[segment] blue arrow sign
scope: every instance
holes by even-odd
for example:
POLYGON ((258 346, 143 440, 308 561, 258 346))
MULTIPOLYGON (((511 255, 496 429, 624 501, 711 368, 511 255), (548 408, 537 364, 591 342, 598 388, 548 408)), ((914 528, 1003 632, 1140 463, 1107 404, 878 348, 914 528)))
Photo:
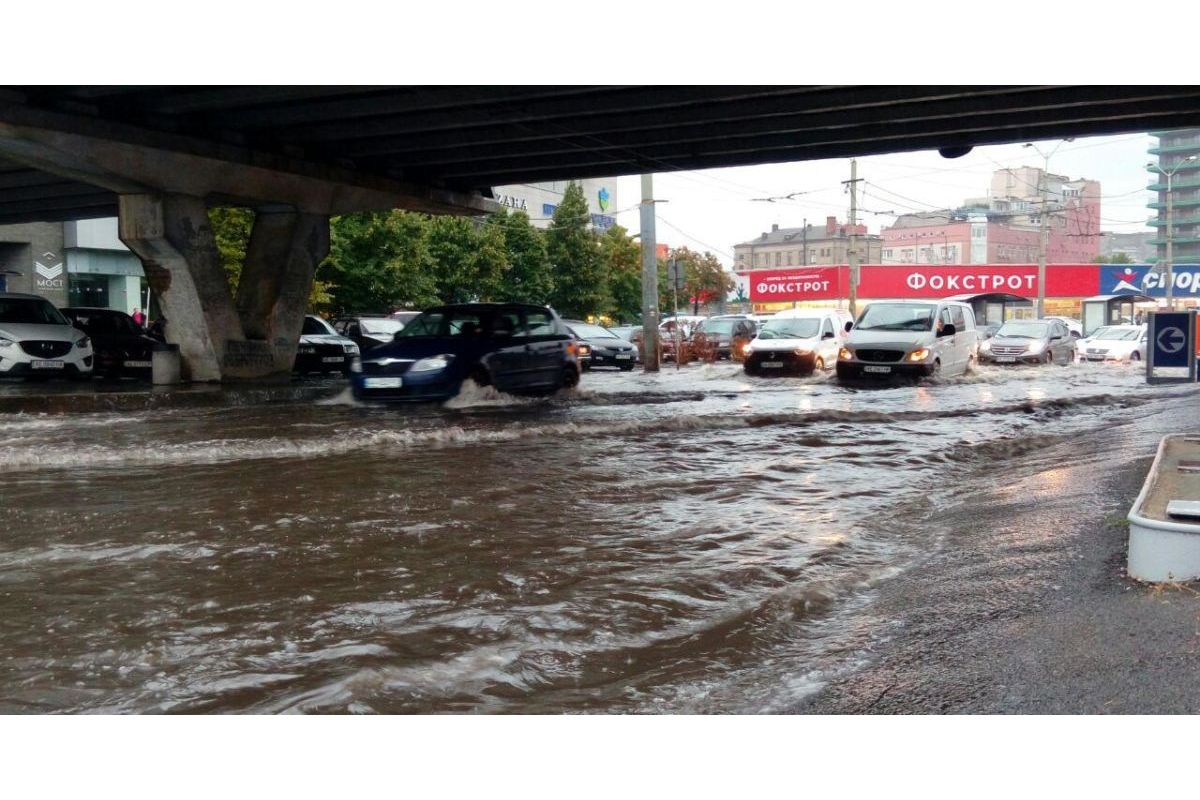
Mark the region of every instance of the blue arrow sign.
POLYGON ((1193 346, 1190 340, 1191 327, 1188 312, 1154 313, 1151 318, 1150 340, 1154 367, 1179 367, 1186 368, 1190 366, 1193 346))

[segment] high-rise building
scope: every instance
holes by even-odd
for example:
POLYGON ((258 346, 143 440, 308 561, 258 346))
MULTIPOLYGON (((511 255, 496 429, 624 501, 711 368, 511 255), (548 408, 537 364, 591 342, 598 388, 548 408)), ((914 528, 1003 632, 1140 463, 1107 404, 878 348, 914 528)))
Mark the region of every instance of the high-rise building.
POLYGON ((1159 140, 1157 145, 1150 148, 1149 153, 1157 158, 1157 169, 1153 166, 1148 167, 1152 174, 1152 183, 1146 188, 1157 193, 1156 200, 1148 205, 1157 212, 1148 222, 1157 232, 1151 243, 1156 246, 1158 261, 1166 261, 1167 223, 1167 178, 1160 171, 1171 172, 1173 216, 1172 233, 1174 263, 1200 263, 1200 128, 1151 133, 1159 140), (1189 156, 1196 156, 1196 160, 1188 161, 1189 156))
MULTIPOLYGON (((523 211, 529 216, 534 226, 540 228, 548 228, 554 213, 570 182, 560 181, 534 184, 515 184, 493 188, 493 195, 500 204, 513 211, 523 211)), ((593 227, 601 231, 606 230, 616 224, 615 213, 618 209, 617 198, 617 183, 615 179, 585 179, 575 182, 581 185, 590 210, 593 227)))

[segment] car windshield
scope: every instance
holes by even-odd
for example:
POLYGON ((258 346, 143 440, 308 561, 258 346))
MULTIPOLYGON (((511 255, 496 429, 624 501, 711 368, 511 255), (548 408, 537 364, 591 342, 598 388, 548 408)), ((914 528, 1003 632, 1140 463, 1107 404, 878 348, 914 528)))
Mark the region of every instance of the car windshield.
POLYGON ((104 336, 108 335, 127 336, 140 336, 143 332, 128 315, 117 312, 109 312, 67 311, 66 315, 74 322, 75 326, 81 329, 90 336, 104 336))
POLYGON ((1006 322, 996 333, 997 337, 1040 339, 1045 338, 1048 327, 1047 323, 1033 322, 1006 322))
POLYGON ((478 336, 483 326, 480 314, 468 311, 444 309, 424 312, 404 326, 396 336, 402 338, 429 337, 478 336))
POLYGON ((68 321, 52 304, 45 300, 30 298, 0 298, 0 323, 29 324, 70 325, 68 321))
POLYGON ((1113 341, 1130 341, 1135 340, 1139 337, 1140 329, 1130 328, 1105 327, 1098 330, 1093 334, 1092 338, 1095 339, 1113 341))
POLYGON ((586 339, 605 338, 620 338, 610 331, 601 326, 584 323, 571 323, 569 328, 580 338, 586 339))
POLYGON ((767 321, 759 333, 757 338, 766 339, 812 338, 816 336, 820 328, 821 320, 814 318, 793 318, 791 319, 772 319, 767 321))
POLYGON ((710 319, 704 321, 698 326, 698 330, 708 334, 728 335, 732 334, 733 329, 738 320, 730 319, 710 319))
POLYGON ((301 335, 334 335, 335 331, 323 320, 317 317, 306 316, 303 323, 301 335))
POLYGON ((931 329, 936 306, 929 304, 901 304, 873 303, 863 312, 854 328, 858 330, 906 331, 927 331, 931 329))
POLYGON ((362 333, 369 335, 390 337, 404 327, 404 323, 398 320, 388 319, 361 319, 360 322, 362 333))

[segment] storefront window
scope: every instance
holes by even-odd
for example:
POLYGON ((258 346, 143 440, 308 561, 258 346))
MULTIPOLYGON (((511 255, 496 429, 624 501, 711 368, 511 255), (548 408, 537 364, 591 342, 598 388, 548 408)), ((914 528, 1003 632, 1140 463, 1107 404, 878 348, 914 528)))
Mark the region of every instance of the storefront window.
POLYGON ((72 274, 70 280, 68 294, 68 302, 71 307, 82 307, 107 308, 109 303, 108 290, 108 276, 97 276, 82 274, 72 274))

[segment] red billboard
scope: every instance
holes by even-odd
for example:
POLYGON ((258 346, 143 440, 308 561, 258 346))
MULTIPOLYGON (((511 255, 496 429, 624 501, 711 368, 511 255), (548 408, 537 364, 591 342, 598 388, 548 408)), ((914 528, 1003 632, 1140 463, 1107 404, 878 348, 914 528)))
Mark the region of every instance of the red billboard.
MULTIPOLYGON (((1033 298, 1038 294, 1037 265, 869 265, 860 268, 859 296, 865 298, 937 298, 988 293, 1004 293, 1033 298)), ((1085 297, 1097 294, 1099 290, 1099 265, 1047 265, 1047 297, 1085 297)))
POLYGON ((746 273, 749 279, 749 297, 752 302, 806 301, 844 298, 848 295, 849 279, 848 266, 831 267, 799 267, 769 270, 756 270, 746 273))

